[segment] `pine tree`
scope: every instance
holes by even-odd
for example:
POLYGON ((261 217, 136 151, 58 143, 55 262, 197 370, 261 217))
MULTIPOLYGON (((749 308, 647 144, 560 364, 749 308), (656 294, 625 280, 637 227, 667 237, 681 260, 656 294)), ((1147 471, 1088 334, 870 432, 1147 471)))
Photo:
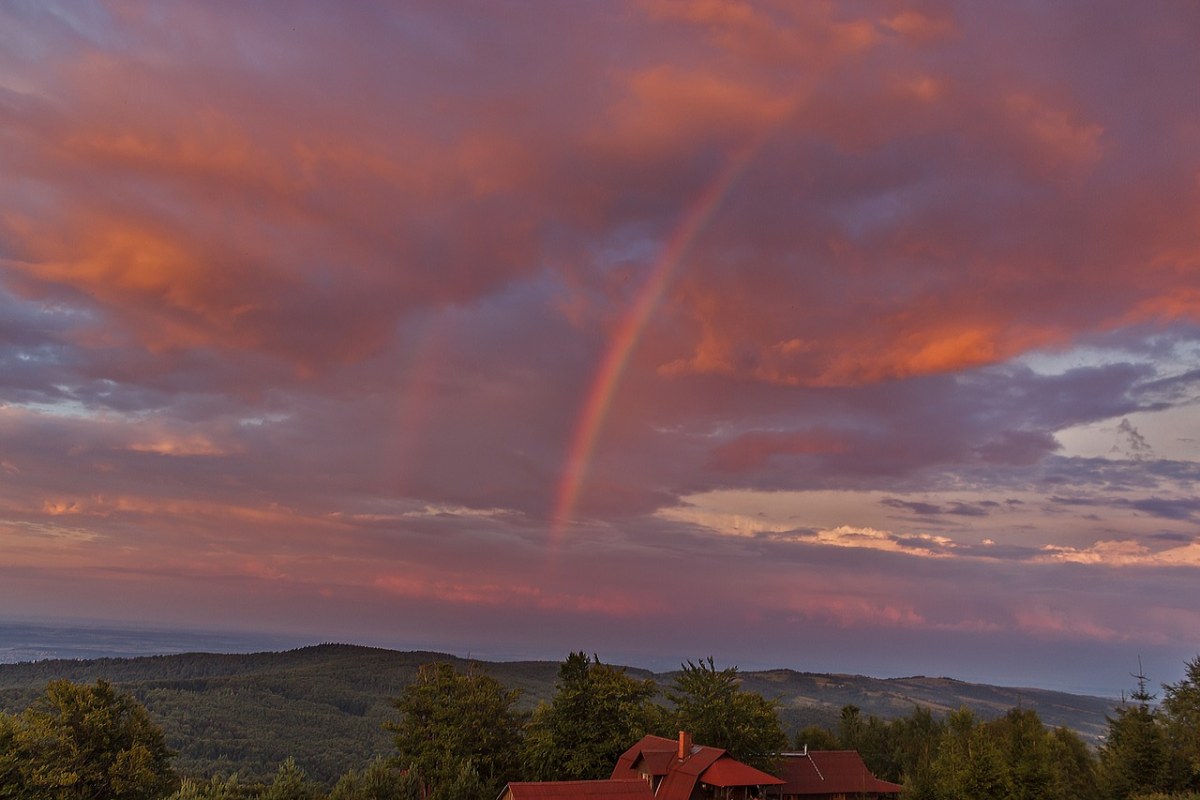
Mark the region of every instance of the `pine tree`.
POLYGON ((1108 800, 1126 800, 1135 795, 1169 790, 1169 757, 1164 729, 1159 722, 1157 711, 1150 706, 1155 696, 1147 691, 1147 678, 1139 672, 1136 676, 1137 688, 1130 696, 1131 702, 1124 702, 1116 709, 1115 716, 1108 718, 1108 732, 1100 753, 1099 778, 1102 792, 1108 800))

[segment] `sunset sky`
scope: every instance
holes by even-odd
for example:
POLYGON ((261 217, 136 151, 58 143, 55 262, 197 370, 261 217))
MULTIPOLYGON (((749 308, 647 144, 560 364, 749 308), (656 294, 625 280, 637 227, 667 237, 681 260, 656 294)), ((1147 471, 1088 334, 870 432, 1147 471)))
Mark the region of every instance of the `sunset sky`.
POLYGON ((1177 679, 1200 646, 1200 5, 1182 0, 1130 4, 652 0, 578 2, 56 3, 0 2, 0 619, 83 619, 264 632, 501 658, 560 658, 581 648, 609 661, 665 668, 712 654, 719 664, 894 675, 924 674, 1107 693, 1130 688, 1140 657, 1153 683, 1177 679))

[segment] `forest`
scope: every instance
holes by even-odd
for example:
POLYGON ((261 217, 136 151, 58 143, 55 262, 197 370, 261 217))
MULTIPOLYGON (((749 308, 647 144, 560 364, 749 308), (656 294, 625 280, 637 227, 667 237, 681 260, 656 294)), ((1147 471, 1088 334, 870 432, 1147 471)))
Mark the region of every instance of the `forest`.
POLYGON ((691 732, 697 742, 727 749, 734 757, 770 771, 774 754, 792 748, 857 749, 876 776, 904 785, 903 798, 938 800, 1151 800, 1200 798, 1200 657, 1187 663, 1183 679, 1163 686, 1160 699, 1141 675, 1129 696, 1109 714, 1105 735, 1095 748, 1071 728, 1046 725, 1034 709, 1016 707, 986 720, 966 707, 941 716, 922 706, 888 720, 846 704, 832 726, 808 725, 789 737, 780 719, 778 702, 745 688, 737 667, 717 668, 712 659, 684 663, 667 687, 579 652, 559 663, 554 692, 530 709, 519 704, 523 692, 478 669, 443 662, 423 664, 389 700, 391 715, 381 724, 391 748, 324 782, 287 757, 268 776, 252 777, 218 771, 206 775, 179 769, 162 728, 135 697, 101 678, 90 684, 55 678, 21 710, 0 714, 0 797, 4 800, 260 800, 494 800, 507 781, 606 778, 620 753, 646 733, 691 732))

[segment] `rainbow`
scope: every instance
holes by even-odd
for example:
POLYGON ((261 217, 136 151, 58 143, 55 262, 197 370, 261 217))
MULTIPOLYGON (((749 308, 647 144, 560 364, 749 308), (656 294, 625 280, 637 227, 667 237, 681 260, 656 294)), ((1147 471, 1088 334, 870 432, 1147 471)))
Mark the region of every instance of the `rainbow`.
POLYGON ((767 138, 764 134, 736 153, 689 207, 668 239, 661 255, 615 331, 587 392, 569 447, 562 474, 557 488, 551 528, 551 547, 556 548, 572 518, 597 442, 621 379, 637 343, 677 269, 701 232, 711 219, 723 200, 767 138))

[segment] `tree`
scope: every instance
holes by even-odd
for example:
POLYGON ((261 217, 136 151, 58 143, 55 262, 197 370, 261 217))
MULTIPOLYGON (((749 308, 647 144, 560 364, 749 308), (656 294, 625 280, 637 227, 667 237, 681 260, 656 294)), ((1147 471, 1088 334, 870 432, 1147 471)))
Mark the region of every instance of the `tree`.
POLYGON ((419 782, 414 770, 402 770, 382 758, 376 758, 362 772, 351 770, 341 776, 329 796, 329 800, 421 800, 419 782))
POLYGON ((0 711, 0 800, 14 800, 22 795, 24 782, 21 773, 20 759, 16 744, 17 730, 17 724, 14 718, 0 711))
POLYGON ((840 747, 837 737, 827 729, 818 725, 809 725, 799 730, 795 738, 795 746, 800 749, 823 750, 836 750, 840 747))
POLYGON ((740 690, 737 667, 717 670, 711 657, 704 662, 684 664, 667 696, 675 705, 675 718, 678 729, 690 732, 697 743, 723 748, 735 758, 761 768, 769 768, 778 753, 787 746, 787 739, 780 722, 776 704, 756 693, 740 690))
POLYGON ((627 675, 624 670, 601 663, 598 657, 579 652, 570 654, 560 667, 556 694, 549 704, 540 704, 527 727, 523 759, 527 777, 537 780, 567 780, 607 778, 620 754, 645 734, 663 728, 663 710, 652 701, 659 690, 652 679, 638 680, 627 675))
POLYGON ((931 800, 935 792, 935 777, 932 766, 945 731, 944 723, 934 719, 930 709, 916 706, 910 716, 894 720, 888 725, 893 762, 897 771, 891 774, 875 773, 879 777, 901 783, 905 786, 904 795, 905 800, 931 800))
POLYGON ((179 789, 171 796, 169 800, 242 800, 248 793, 248 789, 240 784, 239 777, 235 774, 223 779, 215 775, 207 782, 203 782, 187 777, 183 778, 179 789))
POLYGON ((118 693, 103 679, 90 686, 59 680, 47 684, 45 695, 23 712, 0 725, 0 770, 15 774, 13 797, 50 798, 57 800, 155 800, 173 792, 180 784, 169 763, 171 755, 161 730, 131 695, 118 693))
POLYGON ((996 800, 1007 796, 1008 788, 1003 761, 999 750, 969 709, 963 708, 950 714, 947 720, 947 731, 933 765, 937 796, 946 800, 996 800))
POLYGON ((1172 783, 1178 788, 1195 792, 1200 790, 1200 655, 1193 660, 1185 662, 1185 677, 1177 683, 1164 685, 1164 697, 1161 710, 1166 735, 1173 758, 1172 763, 1175 768, 1172 783))
POLYGON ((1004 716, 988 724, 986 729, 996 743, 1004 763, 1008 787, 1007 800, 1054 800, 1051 790, 1055 787, 1053 765, 1051 761, 1051 740, 1036 711, 1028 709, 1013 708, 1004 716))
POLYGON ((450 664, 422 665, 415 680, 394 703, 401 715, 399 722, 385 724, 394 734, 399 763, 409 765, 423 781, 426 794, 436 797, 443 787, 466 780, 462 774, 468 761, 492 799, 508 781, 518 776, 523 718, 513 708, 520 693, 506 688, 491 676, 475 671, 460 673, 450 664))
POLYGON ((494 800, 498 792, 488 788, 470 759, 459 762, 457 770, 448 782, 443 784, 434 792, 430 796, 430 800, 494 800))
POLYGON ((1108 718, 1108 732, 1100 753, 1099 779, 1103 794, 1110 800, 1127 800, 1130 796, 1169 790, 1169 756, 1165 734, 1159 723, 1157 712, 1149 706, 1154 697, 1146 688, 1147 678, 1139 672, 1137 678, 1137 690, 1130 695, 1133 704, 1123 702, 1116 710, 1116 716, 1108 718))
POLYGON ((281 763, 271 783, 261 795, 259 800, 320 800, 320 791, 317 785, 310 781, 305 771, 296 764, 294 758, 289 757, 281 763))
POLYGON ((1051 733, 1051 762, 1053 766, 1054 794, 1062 798, 1097 798, 1100 794, 1096 774, 1096 760, 1086 742, 1075 732, 1063 727, 1057 727, 1051 733))
POLYGON ((842 707, 839 718, 838 739, 842 748, 850 750, 860 750, 863 727, 860 708, 851 704, 842 707))

